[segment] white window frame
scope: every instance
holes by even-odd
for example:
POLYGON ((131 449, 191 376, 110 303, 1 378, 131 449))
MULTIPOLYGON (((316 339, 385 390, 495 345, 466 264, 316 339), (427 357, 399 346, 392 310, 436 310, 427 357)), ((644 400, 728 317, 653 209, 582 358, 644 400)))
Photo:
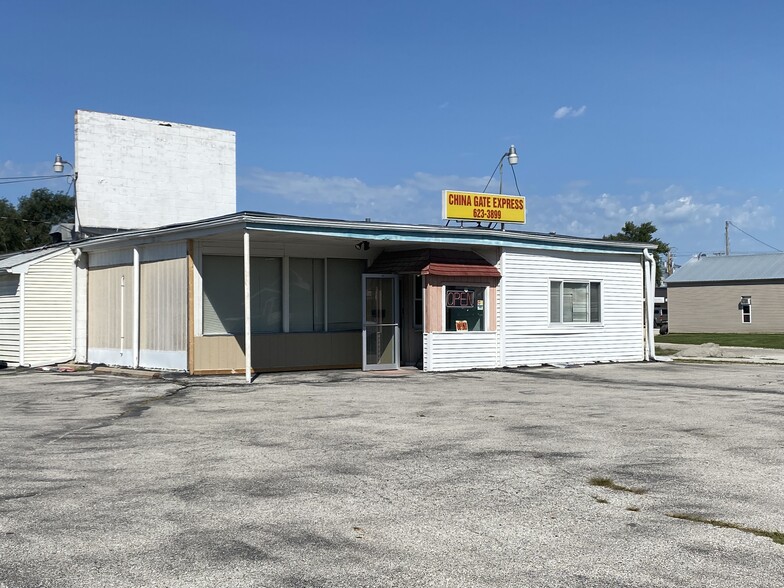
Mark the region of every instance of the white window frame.
POLYGON ((604 304, 604 284, 602 280, 579 279, 565 278, 552 278, 547 281, 548 323, 554 327, 592 327, 594 328, 603 326, 605 313, 604 304), (587 296, 586 301, 588 321, 571 321, 565 322, 563 319, 564 312, 563 303, 563 287, 564 283, 573 284, 583 284, 587 286, 587 296), (599 288, 599 321, 591 321, 591 284, 598 284, 599 288), (551 299, 552 286, 555 282, 559 284, 560 321, 552 321, 552 297, 551 299))
MULTIPOLYGON (((741 320, 741 324, 752 324, 752 306, 749 299, 749 304, 739 304, 740 310, 741 320), (748 315, 748 321, 744 320, 748 315)), ((743 297, 750 299, 752 297, 743 297)))

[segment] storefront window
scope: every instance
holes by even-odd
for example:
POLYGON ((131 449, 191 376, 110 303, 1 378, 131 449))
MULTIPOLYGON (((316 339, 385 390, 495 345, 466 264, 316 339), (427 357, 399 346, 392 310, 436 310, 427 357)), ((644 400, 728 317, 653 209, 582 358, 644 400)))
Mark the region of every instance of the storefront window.
POLYGON ((292 258, 289 261, 289 328, 291 332, 316 332, 324 330, 324 259, 292 258))
MULTIPOLYGON (((319 332, 328 331, 357 330, 361 328, 361 277, 365 267, 365 260, 351 259, 289 258, 288 272, 283 272, 283 258, 251 257, 250 262, 251 268, 251 327, 253 333, 283 333, 283 284, 287 284, 289 332, 319 332)), ((242 334, 244 329, 243 257, 204 255, 202 261, 203 334, 242 334)))
POLYGON ((446 331, 485 331, 485 287, 455 286, 446 286, 445 290, 446 300, 446 331))
MULTIPOLYGON (((203 334, 241 334, 244 329, 243 258, 235 256, 210 256, 205 255, 202 259, 203 291, 203 334)), ((252 332, 257 333, 281 332, 281 259, 253 257, 251 261, 251 312, 252 332)))

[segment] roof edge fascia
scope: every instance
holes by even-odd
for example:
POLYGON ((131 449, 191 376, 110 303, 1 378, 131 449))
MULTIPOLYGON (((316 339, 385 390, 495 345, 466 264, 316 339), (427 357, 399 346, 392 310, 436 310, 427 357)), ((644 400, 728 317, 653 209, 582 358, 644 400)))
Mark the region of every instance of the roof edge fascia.
POLYGON ((595 239, 534 233, 525 233, 467 228, 451 228, 435 226, 288 217, 241 212, 214 218, 163 227, 127 231, 119 233, 94 237, 72 243, 70 247, 88 251, 96 249, 111 249, 126 246, 197 238, 220 234, 239 229, 355 239, 372 239, 377 241, 434 243, 542 249, 600 253, 630 254, 639 255, 646 248, 650 248, 655 244, 595 239))
MULTIPOLYGON (((27 272, 31 266, 48 260, 70 250, 66 243, 64 246, 55 248, 46 254, 40 256, 6 268, 0 268, 0 272, 4 272, 10 274, 23 274, 27 272)), ((18 252, 21 254, 25 252, 18 252)))

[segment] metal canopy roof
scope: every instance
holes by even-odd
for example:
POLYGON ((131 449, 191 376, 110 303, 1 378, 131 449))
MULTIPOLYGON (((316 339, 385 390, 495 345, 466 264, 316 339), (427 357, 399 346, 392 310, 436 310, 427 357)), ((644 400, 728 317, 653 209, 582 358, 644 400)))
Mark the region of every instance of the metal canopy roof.
POLYGON ((690 260, 666 279, 667 286, 689 283, 753 281, 768 280, 784 280, 784 253, 720 256, 699 256, 690 260))
POLYGON ((70 244, 74 248, 89 250, 120 247, 148 243, 187 239, 195 239, 245 231, 330 238, 367 240, 375 244, 403 243, 472 246, 488 246, 543 249, 597 253, 633 254, 640 255, 643 249, 656 247, 650 244, 616 241, 517 231, 503 231, 477 227, 450 227, 427 225, 412 225, 363 221, 320 219, 251 212, 240 212, 229 215, 151 229, 137 230, 91 238, 70 244))
POLYGON ((501 277, 499 270, 491 263, 473 251, 459 251, 447 249, 419 249, 415 250, 391 251, 382 252, 366 272, 376 273, 416 274, 446 276, 501 277))

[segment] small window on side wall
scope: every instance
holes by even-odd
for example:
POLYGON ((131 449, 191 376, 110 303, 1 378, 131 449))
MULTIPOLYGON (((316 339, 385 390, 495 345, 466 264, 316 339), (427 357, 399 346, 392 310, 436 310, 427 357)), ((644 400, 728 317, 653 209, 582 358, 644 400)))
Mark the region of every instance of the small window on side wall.
POLYGON ((743 296, 739 304, 739 308, 741 312, 741 317, 742 323, 751 323, 751 296, 743 296))
POLYGON ((550 281, 550 323, 601 323, 601 282, 580 282, 550 281))

